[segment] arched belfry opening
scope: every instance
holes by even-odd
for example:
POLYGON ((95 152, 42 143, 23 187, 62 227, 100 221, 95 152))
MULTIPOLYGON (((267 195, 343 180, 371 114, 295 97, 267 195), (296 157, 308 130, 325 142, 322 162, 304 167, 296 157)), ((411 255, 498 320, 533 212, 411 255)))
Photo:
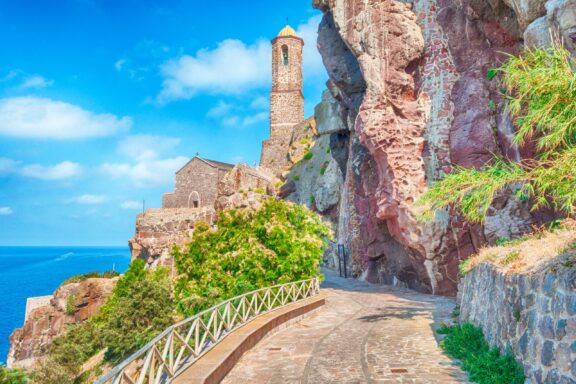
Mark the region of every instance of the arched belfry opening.
POLYGON ((200 196, 198 192, 196 191, 192 191, 189 196, 188 201, 188 207, 191 208, 199 208, 200 206, 201 201, 200 200, 200 196))
POLYGON ((289 63, 289 59, 288 46, 286 45, 282 45, 281 49, 282 55, 282 60, 284 65, 288 65, 289 63))

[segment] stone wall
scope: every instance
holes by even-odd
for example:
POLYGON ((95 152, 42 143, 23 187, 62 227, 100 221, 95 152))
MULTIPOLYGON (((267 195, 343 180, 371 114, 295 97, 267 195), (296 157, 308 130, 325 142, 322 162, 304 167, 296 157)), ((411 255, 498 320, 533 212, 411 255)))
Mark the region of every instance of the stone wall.
POLYGON ((48 296, 31 297, 27 298, 26 302, 25 313, 25 317, 24 321, 26 321, 28 318, 31 312, 36 309, 44 306, 49 305, 53 297, 52 295, 46 295, 48 296))
POLYGON ((576 270, 573 266, 576 257, 576 253, 556 258, 531 272, 519 273, 510 272, 504 273, 491 264, 483 263, 467 274, 461 285, 460 310, 460 320, 472 322, 483 329, 486 338, 491 345, 500 347, 501 351, 512 351, 518 362, 522 364, 529 383, 567 384, 576 382, 576 270))
POLYGON ((132 259, 141 259, 145 261, 150 268, 155 268, 160 265, 172 268, 172 259, 170 255, 170 251, 174 245, 184 246, 190 240, 195 224, 200 221, 212 224, 215 219, 215 212, 213 207, 205 207, 200 209, 190 208, 175 208, 149 209, 143 214, 138 215, 136 221, 136 231, 134 239, 130 240, 129 243, 132 255, 132 259))

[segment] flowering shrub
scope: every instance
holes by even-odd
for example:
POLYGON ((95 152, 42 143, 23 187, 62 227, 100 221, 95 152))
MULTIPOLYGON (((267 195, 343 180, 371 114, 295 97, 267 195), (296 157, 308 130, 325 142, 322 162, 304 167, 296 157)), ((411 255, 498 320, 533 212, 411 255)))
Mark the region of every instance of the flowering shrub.
POLYGON ((185 249, 174 248, 173 253, 178 273, 175 289, 178 310, 188 316, 210 307, 225 299, 263 287, 311 278, 319 274, 319 266, 326 242, 333 235, 329 225, 322 222, 319 216, 302 206, 269 198, 259 210, 230 210, 223 212, 217 223, 217 229, 211 230, 207 224, 198 225, 195 229, 192 241, 185 249))

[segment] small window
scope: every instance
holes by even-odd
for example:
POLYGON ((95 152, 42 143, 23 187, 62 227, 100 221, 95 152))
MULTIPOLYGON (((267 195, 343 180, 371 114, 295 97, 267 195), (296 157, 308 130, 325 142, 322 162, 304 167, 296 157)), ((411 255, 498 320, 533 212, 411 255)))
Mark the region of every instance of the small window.
POLYGON ((288 47, 285 45, 283 45, 281 49, 282 49, 282 56, 284 66, 289 64, 289 60, 288 47))

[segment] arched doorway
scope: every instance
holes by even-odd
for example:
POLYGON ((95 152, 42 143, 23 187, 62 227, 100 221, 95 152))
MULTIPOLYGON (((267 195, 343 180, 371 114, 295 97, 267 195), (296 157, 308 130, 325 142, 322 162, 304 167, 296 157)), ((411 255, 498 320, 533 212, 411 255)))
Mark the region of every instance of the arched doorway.
POLYGON ((188 207, 191 208, 199 208, 200 206, 201 201, 200 200, 200 196, 198 192, 196 191, 192 191, 189 196, 188 201, 188 207))

